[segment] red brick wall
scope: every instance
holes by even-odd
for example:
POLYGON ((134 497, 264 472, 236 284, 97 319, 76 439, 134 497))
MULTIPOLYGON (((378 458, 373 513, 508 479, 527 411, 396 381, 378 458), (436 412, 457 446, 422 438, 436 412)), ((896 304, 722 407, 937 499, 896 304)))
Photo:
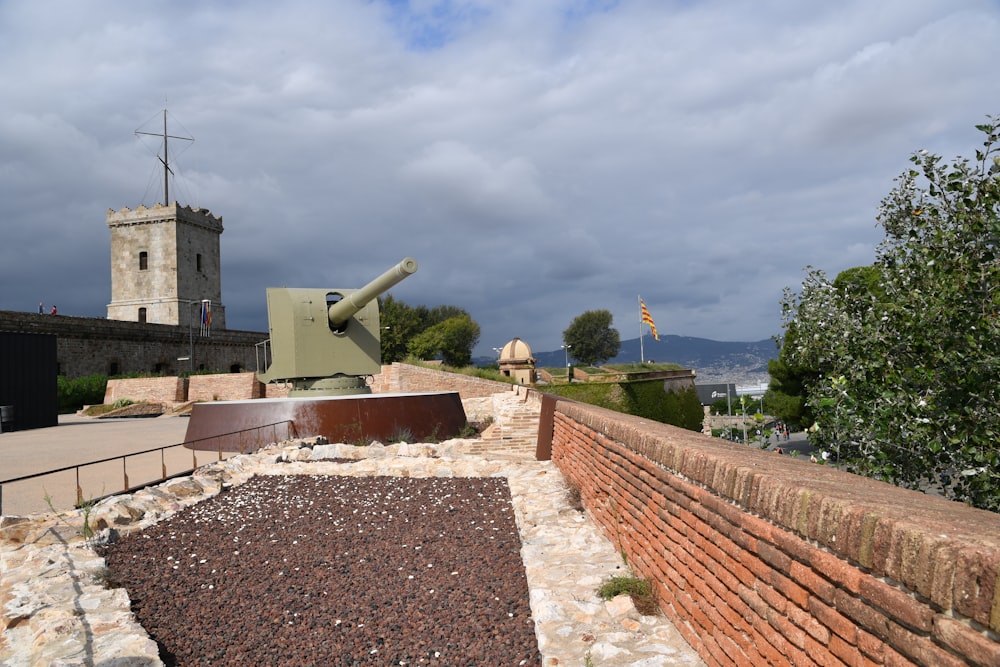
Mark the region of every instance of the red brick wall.
POLYGON ((582 404, 559 400, 555 408, 552 458, 609 538, 624 551, 635 573, 651 579, 662 608, 709 665, 1000 665, 1000 516, 941 499, 901 489, 788 456, 782 456, 582 404))
POLYGON ((291 383, 275 382, 273 383, 269 383, 264 386, 264 398, 287 398, 291 389, 291 383))
POLYGON ((169 403, 184 402, 187 392, 186 380, 178 377, 151 377, 141 378, 109 379, 106 388, 104 404, 112 404, 121 399, 128 399, 135 402, 143 401, 169 403))
POLYGON ((383 366, 382 376, 377 376, 372 388, 376 393, 389 392, 424 392, 457 391, 462 399, 491 396, 492 394, 511 390, 512 385, 506 383, 399 363, 395 363, 390 366, 383 366))
MULTIPOLYGON (((257 381, 254 373, 225 373, 208 375, 191 375, 188 381, 177 377, 129 378, 109 381, 104 403, 111 403, 120 398, 173 403, 188 401, 245 400, 266 397, 287 397, 291 385, 280 383, 273 383, 265 386, 257 381)), ((462 398, 488 397, 500 392, 512 391, 514 387, 510 384, 410 365, 398 363, 383 367, 382 373, 373 377, 371 390, 376 393, 393 392, 424 392, 457 391, 462 398)))
POLYGON ((237 373, 202 375, 193 375, 189 377, 187 400, 192 401, 242 400, 262 398, 264 394, 264 385, 257 380, 255 373, 237 373))

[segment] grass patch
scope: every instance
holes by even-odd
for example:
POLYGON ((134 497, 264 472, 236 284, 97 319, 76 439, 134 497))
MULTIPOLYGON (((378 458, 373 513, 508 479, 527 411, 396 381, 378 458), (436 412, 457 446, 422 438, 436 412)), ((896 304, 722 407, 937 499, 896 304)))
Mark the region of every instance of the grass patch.
POLYGON ((391 444, 403 442, 410 443, 415 441, 412 433, 408 428, 402 427, 397 429, 388 437, 388 442, 391 444))
POLYGON ((660 611, 653 596, 651 583, 648 579, 644 579, 631 575, 614 575, 597 589, 598 596, 604 600, 610 600, 619 595, 626 594, 630 596, 638 612, 643 615, 658 615, 660 611))
POLYGON ((102 566, 90 573, 95 583, 105 588, 109 589, 122 588, 121 583, 111 570, 104 566, 102 566))
POLYGON ((425 368, 464 375, 489 380, 500 382, 507 384, 519 384, 515 378, 501 374, 498 368, 492 367, 478 367, 472 366, 460 367, 454 367, 443 364, 439 362, 431 362, 408 357, 404 363, 425 368))
POLYGON ((472 439, 480 436, 485 427, 486 426, 478 425, 468 422, 467 422, 458 433, 457 437, 463 439, 472 439))
POLYGON ((682 366, 672 363, 625 363, 621 364, 608 364, 604 368, 622 372, 646 372, 676 370, 685 370, 682 366))
POLYGON ((570 486, 567 492, 566 497, 568 505, 573 509, 580 512, 585 510, 582 500, 580 488, 576 486, 570 486))
POLYGON ((107 404, 93 405, 86 408, 83 412, 84 415, 89 416, 98 416, 135 404, 132 400, 126 398, 122 398, 111 404, 107 404))

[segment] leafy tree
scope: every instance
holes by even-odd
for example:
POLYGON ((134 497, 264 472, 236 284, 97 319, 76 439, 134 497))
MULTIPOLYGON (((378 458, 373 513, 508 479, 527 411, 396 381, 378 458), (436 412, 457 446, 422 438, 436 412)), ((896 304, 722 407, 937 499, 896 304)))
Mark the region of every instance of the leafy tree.
POLYGON ((768 415, 773 416, 779 421, 784 422, 791 430, 799 430, 803 424, 804 397, 801 395, 791 394, 769 388, 764 394, 764 401, 768 415))
MULTIPOLYGON (((474 326, 474 340, 468 348, 468 357, 471 361, 471 351, 479 339, 479 328, 464 309, 455 306, 443 305, 430 308, 422 305, 413 307, 395 299, 390 293, 380 297, 381 351, 383 364, 401 361, 411 352, 410 347, 414 340, 433 327, 454 318, 467 318, 474 326)), ((415 355, 424 358, 431 358, 444 353, 439 349, 441 344, 456 351, 448 354, 454 359, 464 358, 461 352, 462 343, 448 343, 440 339, 440 332, 428 336, 417 346, 422 350, 426 349, 426 355, 415 355)), ((455 364, 448 364, 462 366, 469 363, 455 364)), ((450 335, 456 335, 453 331, 450 335)))
POLYGON ((951 497, 991 511, 1000 511, 1000 384, 1000 171, 999 120, 988 116, 988 123, 976 126, 987 137, 973 160, 958 158, 948 167, 939 156, 922 151, 911 156, 912 167, 897 178, 895 188, 882 202, 877 219, 886 232, 873 267, 831 282, 822 271, 810 270, 798 296, 786 291, 783 306, 786 341, 782 351, 793 366, 817 373, 806 384, 807 404, 814 412, 819 429, 814 441, 837 456, 851 470, 911 488, 936 487, 951 497))
POLYGON ((873 265, 855 267, 844 270, 833 280, 833 286, 838 290, 849 305, 851 301, 856 300, 863 304, 872 297, 879 301, 885 301, 885 294, 882 284, 882 274, 880 267, 873 265))
POLYGON ((458 317, 469 316, 468 312, 458 306, 441 305, 428 309, 422 306, 417 310, 423 309, 426 322, 429 326, 440 323, 452 318, 458 317))
POLYGON ((575 318, 563 333, 564 342, 571 347, 571 355, 580 362, 586 365, 597 365, 616 356, 620 348, 620 333, 611 326, 613 317, 609 310, 596 310, 585 312, 575 318))
POLYGON ((395 299, 390 293, 379 298, 380 305, 381 347, 382 363, 387 364, 401 361, 407 356, 407 343, 427 327, 427 309, 423 307, 423 312, 395 299))
MULTIPOLYGON (((798 345, 795 319, 786 318, 786 333, 779 341, 779 357, 768 362, 768 370, 771 380, 765 399, 769 412, 790 426, 810 427, 815 421, 813 411, 806 401, 806 391, 827 368, 820 366, 806 365, 800 355, 793 357, 798 345)), ((845 309, 862 308, 858 315, 863 316, 865 305, 873 298, 880 302, 886 299, 881 283, 881 270, 875 266, 861 266, 843 270, 831 283, 845 309)), ((786 291, 786 303, 792 303, 795 297, 786 291)))
POLYGON ((456 367, 468 366, 471 362, 471 352, 478 342, 480 335, 479 325, 473 321, 468 314, 463 314, 445 320, 428 328, 410 341, 408 348, 410 353, 422 359, 432 359, 440 355, 445 364, 456 367))

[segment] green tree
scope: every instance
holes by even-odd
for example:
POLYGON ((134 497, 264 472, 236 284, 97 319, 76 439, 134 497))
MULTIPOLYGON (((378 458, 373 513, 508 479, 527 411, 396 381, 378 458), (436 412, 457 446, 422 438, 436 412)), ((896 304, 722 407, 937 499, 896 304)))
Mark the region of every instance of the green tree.
POLYGON ((611 327, 613 318, 609 310, 595 310, 585 312, 575 318, 563 333, 564 343, 572 348, 571 355, 580 362, 586 365, 596 365, 604 362, 616 356, 620 348, 620 336, 618 330, 611 327))
POLYGON ((470 366, 472 350, 479 341, 480 328, 467 313, 444 320, 426 329, 411 340, 408 347, 410 354, 422 359, 432 359, 440 355, 445 364, 455 367, 470 366))
POLYGON ((783 303, 788 360, 799 367, 818 372, 806 386, 807 404, 814 412, 819 430, 814 440, 840 459, 851 470, 911 488, 937 487, 951 497, 991 511, 1000 511, 1000 384, 1000 163, 997 119, 988 116, 988 123, 976 126, 986 137, 974 160, 958 158, 949 166, 938 156, 922 151, 911 156, 912 167, 896 179, 896 186, 882 202, 877 219, 886 231, 873 270, 831 282, 822 271, 810 270, 798 296, 787 291, 783 303))
POLYGON ((407 343, 427 327, 426 320, 426 307, 423 313, 417 309, 397 300, 390 293, 379 298, 380 307, 381 347, 382 363, 387 364, 401 361, 407 356, 407 343))
MULTIPOLYGON (((793 354, 798 345, 795 319, 786 318, 786 330, 784 336, 778 340, 779 357, 768 362, 768 371, 771 379, 765 399, 769 412, 790 426, 807 428, 815 422, 813 410, 807 403, 807 390, 827 368, 822 366, 806 365, 801 357, 793 354)), ((839 301, 845 309, 860 308, 856 316, 863 316, 866 305, 873 298, 881 303, 886 298, 881 283, 882 274, 878 266, 860 266, 844 270, 831 282, 839 301)), ((792 303, 795 297, 786 292, 786 303, 792 303)))
MULTIPOLYGON (((424 306, 410 306, 403 302, 395 299, 390 293, 379 298, 380 309, 381 343, 382 362, 387 364, 404 360, 410 352, 410 344, 419 336, 431 328, 453 318, 471 318, 465 310, 456 306, 442 305, 431 308, 424 306)), ((469 357, 471 360, 471 350, 478 341, 479 334, 478 325, 473 321, 475 328, 475 340, 469 348, 469 357)), ((421 358, 431 358, 442 353, 436 348, 425 356, 421 358)), ((420 344, 421 350, 429 343, 425 339, 420 344)), ((463 357, 459 352, 455 358, 463 357)), ((457 349, 462 348, 460 343, 457 349)))

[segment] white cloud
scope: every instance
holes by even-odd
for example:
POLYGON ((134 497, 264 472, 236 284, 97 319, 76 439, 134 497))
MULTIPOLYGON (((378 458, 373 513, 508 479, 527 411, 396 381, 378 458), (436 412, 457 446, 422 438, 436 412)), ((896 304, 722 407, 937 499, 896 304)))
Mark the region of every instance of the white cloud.
POLYGON ((266 286, 337 286, 359 285, 408 254, 419 259, 420 271, 393 291, 406 302, 461 305, 482 325, 484 350, 519 335, 539 351, 559 348, 561 331, 583 310, 609 308, 627 339, 640 291, 664 332, 731 340, 761 339, 780 332, 780 288, 799 285, 806 264, 836 271, 870 261, 881 235, 874 222, 878 204, 913 150, 925 147, 948 157, 969 153, 980 143, 973 126, 998 108, 994 64, 1000 57, 1000 7, 988 0, 852 2, 819 5, 777 0, 756 3, 562 0, 373 2, 107 2, 0 3, 0 72, 5 82, 5 112, 0 119, 0 191, 6 236, 0 250, 0 308, 30 310, 43 298, 69 314, 102 315, 110 294, 104 210, 158 198, 157 156, 131 134, 169 106, 171 117, 197 140, 183 153, 177 145, 175 192, 225 218, 223 295, 231 327, 263 330, 266 286))

